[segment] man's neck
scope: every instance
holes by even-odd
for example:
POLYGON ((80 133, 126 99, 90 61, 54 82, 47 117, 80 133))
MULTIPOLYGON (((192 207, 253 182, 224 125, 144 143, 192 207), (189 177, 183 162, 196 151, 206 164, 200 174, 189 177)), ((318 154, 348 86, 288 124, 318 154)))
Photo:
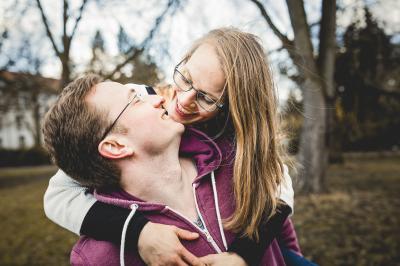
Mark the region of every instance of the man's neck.
POLYGON ((192 183, 197 175, 197 170, 191 159, 185 158, 180 158, 175 149, 168 149, 157 155, 145 156, 134 158, 135 162, 130 164, 127 163, 122 169, 122 175, 121 179, 122 187, 125 191, 145 201, 156 203, 164 204, 176 210, 193 219, 196 217, 194 202, 194 197, 192 191, 192 183))

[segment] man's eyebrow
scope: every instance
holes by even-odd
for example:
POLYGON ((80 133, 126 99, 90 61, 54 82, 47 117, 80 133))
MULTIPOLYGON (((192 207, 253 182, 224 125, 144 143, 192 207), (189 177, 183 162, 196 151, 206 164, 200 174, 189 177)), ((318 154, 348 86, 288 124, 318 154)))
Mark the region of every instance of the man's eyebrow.
MULTIPOLYGON (((184 74, 186 79, 189 81, 192 86, 193 86, 193 81, 189 71, 186 67, 185 66, 183 70, 183 74, 184 74)), ((216 101, 217 101, 217 97, 216 96, 204 91, 205 90, 200 89, 196 87, 196 89, 205 95, 211 98, 216 101)))

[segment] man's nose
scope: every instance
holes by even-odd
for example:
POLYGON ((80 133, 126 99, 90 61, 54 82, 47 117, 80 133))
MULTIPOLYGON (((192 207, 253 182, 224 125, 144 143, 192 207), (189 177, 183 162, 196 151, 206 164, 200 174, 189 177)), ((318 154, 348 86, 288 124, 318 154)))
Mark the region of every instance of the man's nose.
POLYGON ((164 97, 157 95, 148 95, 145 100, 146 100, 146 102, 150 103, 153 107, 158 108, 162 107, 162 104, 166 102, 165 101, 164 97))
POLYGON ((194 109, 196 106, 196 91, 192 89, 193 90, 187 91, 182 91, 177 93, 177 96, 179 104, 185 108, 191 110, 189 109, 194 109))

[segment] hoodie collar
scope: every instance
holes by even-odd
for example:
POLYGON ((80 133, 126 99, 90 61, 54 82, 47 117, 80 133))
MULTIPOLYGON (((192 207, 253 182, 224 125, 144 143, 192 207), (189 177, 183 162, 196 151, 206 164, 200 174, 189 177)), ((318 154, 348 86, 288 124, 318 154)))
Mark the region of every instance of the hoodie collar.
POLYGON ((216 169, 220 166, 222 159, 222 154, 220 149, 214 141, 210 139, 207 135, 200 131, 192 127, 187 127, 182 137, 180 145, 180 156, 192 158, 194 161, 198 171, 198 176, 195 180, 199 179, 206 174, 216 169))

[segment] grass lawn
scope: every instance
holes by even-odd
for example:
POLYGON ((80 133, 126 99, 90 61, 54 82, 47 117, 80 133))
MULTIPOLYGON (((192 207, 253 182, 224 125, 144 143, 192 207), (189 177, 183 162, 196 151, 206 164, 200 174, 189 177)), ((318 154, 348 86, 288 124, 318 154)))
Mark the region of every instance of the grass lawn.
POLYGON ((34 167, 32 168, 0 169, 0 229, 2 233, 2 239, 0 243, 0 265, 69 265, 69 251, 77 237, 54 224, 45 217, 43 210, 43 195, 48 183, 48 178, 57 170, 53 167, 34 167))
MULTIPOLYGON (((319 195, 303 196, 296 197, 295 213, 293 217, 303 253, 309 258, 322 265, 400 265, 400 157, 395 158, 377 159, 351 160, 342 165, 332 165, 328 171, 328 181, 329 193, 319 195)), ((55 167, 37 167, 33 168, 0 169, 0 228, 2 232, 2 240, 0 244, 0 265, 69 265, 69 252, 77 237, 57 226, 45 218, 42 205, 43 194, 46 188, 48 179, 55 171, 55 167)))
POLYGON ((320 195, 302 196, 295 198, 295 213, 293 217, 303 254, 322 265, 400 265, 400 157, 393 158, 354 160, 347 161, 344 165, 332 165, 328 172, 328 183, 329 193, 320 195))

